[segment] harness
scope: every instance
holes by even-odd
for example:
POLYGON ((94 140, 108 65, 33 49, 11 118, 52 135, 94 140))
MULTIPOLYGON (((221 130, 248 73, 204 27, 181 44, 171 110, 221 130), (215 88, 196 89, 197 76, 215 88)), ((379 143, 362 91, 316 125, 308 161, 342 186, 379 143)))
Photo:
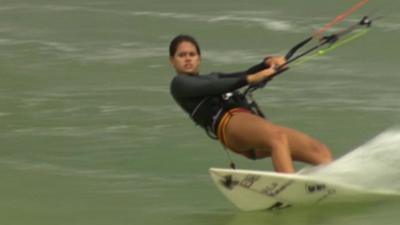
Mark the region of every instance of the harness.
MULTIPOLYGON (((218 136, 216 133, 218 125, 221 119, 229 110, 233 108, 238 107, 244 108, 250 111, 254 114, 265 118, 265 116, 254 99, 251 93, 244 94, 238 91, 231 92, 225 93, 218 97, 220 103, 220 107, 212 117, 211 123, 201 127, 205 129, 207 135, 212 139, 217 140, 218 136)), ((195 118, 196 115, 199 111, 201 107, 206 106, 206 103, 212 98, 216 98, 216 96, 207 96, 200 101, 192 112, 190 116, 191 116, 192 120, 196 121, 195 118)), ((199 124, 196 123, 196 125, 201 125, 199 124)))

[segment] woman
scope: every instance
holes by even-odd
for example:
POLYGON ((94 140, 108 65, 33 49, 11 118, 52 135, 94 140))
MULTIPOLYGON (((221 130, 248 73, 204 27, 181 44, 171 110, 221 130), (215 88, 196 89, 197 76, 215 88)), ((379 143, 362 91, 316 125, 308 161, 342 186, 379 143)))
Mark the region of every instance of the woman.
POLYGON ((277 68, 286 62, 285 57, 268 57, 259 64, 252 67, 246 71, 228 74, 224 73, 215 73, 207 75, 199 75, 199 68, 201 61, 201 52, 197 41, 189 35, 179 35, 171 41, 169 50, 170 62, 175 69, 177 73, 171 83, 171 93, 178 104, 189 114, 196 124, 204 128, 210 136, 219 139, 224 146, 237 153, 251 159, 259 159, 271 156, 275 172, 294 173, 293 159, 315 165, 330 163, 332 159, 330 151, 325 145, 305 134, 295 130, 274 124, 265 119, 255 103, 248 100, 245 95, 241 94, 236 90, 245 86, 259 83, 274 74, 277 68))

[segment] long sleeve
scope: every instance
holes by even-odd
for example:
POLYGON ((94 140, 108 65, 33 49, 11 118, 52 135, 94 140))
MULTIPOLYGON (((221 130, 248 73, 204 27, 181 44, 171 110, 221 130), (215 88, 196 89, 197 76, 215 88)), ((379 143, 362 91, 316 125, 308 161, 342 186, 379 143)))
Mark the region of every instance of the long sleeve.
POLYGON ((175 76, 171 83, 171 93, 176 97, 195 97, 216 95, 225 93, 230 92, 245 86, 248 84, 246 78, 247 75, 256 73, 269 67, 265 63, 265 59, 262 62, 251 67, 248 70, 239 72, 231 73, 215 73, 208 75, 191 76, 185 75, 179 75, 175 76))
POLYGON ((249 68, 246 72, 248 74, 253 74, 261 71, 268 68, 270 66, 265 63, 265 58, 262 62, 249 68))
POLYGON ((193 97, 208 96, 222 94, 228 92, 233 91, 244 86, 248 84, 246 78, 246 73, 236 73, 234 74, 215 74, 198 76, 178 75, 173 78, 171 85, 171 92, 174 96, 179 97, 193 97))

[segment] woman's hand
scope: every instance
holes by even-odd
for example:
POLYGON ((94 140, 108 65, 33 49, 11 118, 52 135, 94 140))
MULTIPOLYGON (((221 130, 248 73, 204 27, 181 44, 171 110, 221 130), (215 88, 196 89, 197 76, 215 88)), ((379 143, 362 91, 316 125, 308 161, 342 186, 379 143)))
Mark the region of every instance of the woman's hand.
POLYGON ((246 78, 248 84, 255 84, 260 82, 264 80, 272 75, 276 73, 276 69, 272 67, 268 67, 270 68, 265 69, 253 74, 248 75, 246 78))
POLYGON ((288 61, 282 56, 274 56, 266 59, 265 62, 269 67, 256 73, 248 75, 246 79, 249 84, 255 84, 260 82, 266 79, 277 72, 279 68, 279 70, 286 69, 288 65, 283 65, 288 61))
POLYGON ((270 57, 265 60, 265 63, 271 67, 276 69, 280 68, 281 69, 285 69, 287 67, 286 65, 284 66, 285 67, 279 68, 287 62, 286 58, 282 56, 272 56, 274 57, 270 57))

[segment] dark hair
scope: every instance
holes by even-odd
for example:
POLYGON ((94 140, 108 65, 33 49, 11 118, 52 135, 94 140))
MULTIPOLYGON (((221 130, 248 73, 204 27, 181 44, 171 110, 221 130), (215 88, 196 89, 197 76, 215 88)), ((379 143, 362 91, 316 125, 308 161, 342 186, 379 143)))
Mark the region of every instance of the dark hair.
POLYGON ((177 36, 171 41, 169 48, 169 53, 170 57, 173 57, 175 54, 180 43, 181 44, 183 42, 189 42, 193 44, 196 48, 197 51, 200 56, 201 54, 200 48, 198 43, 195 39, 195 38, 189 35, 181 34, 177 36))

